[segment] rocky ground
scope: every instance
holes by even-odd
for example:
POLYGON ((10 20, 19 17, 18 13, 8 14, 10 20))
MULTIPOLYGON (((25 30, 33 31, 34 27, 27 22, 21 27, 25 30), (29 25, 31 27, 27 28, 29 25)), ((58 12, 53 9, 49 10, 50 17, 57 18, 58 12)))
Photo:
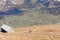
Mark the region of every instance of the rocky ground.
POLYGON ((51 25, 53 24, 49 25, 44 25, 38 26, 28 27, 24 27, 18 28, 14 31, 16 32, 8 33, 0 33, 0 40, 60 40, 60 25, 58 24, 51 25))

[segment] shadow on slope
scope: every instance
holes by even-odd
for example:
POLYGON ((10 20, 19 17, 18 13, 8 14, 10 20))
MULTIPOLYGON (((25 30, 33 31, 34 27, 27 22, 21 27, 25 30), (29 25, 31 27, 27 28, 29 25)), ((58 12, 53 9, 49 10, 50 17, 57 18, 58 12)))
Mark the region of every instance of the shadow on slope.
POLYGON ((57 1, 53 3, 55 4, 53 5, 60 7, 60 2, 59 1, 57 1))
POLYGON ((60 7, 57 7, 53 8, 49 8, 49 13, 55 15, 60 15, 60 7))
POLYGON ((4 18, 5 15, 17 15, 22 16, 24 14, 23 11, 22 11, 17 8, 13 8, 10 10, 4 11, 0 11, 0 19, 4 18))

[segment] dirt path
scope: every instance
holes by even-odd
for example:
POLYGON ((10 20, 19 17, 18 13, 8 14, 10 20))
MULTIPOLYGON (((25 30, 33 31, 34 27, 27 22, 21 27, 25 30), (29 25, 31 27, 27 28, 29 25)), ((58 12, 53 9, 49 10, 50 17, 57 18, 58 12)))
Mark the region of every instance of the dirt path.
POLYGON ((18 28, 14 31, 16 32, 10 33, 0 33, 0 40, 60 40, 60 25, 46 25, 42 26, 38 26, 28 27, 24 27, 18 28))

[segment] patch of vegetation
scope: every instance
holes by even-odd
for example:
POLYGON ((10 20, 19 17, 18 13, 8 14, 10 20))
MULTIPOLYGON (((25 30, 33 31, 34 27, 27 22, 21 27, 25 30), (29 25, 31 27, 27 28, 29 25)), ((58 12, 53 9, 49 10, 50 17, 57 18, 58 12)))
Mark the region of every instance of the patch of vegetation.
POLYGON ((6 20, 8 22, 12 22, 9 24, 7 24, 15 28, 18 27, 33 26, 36 25, 43 25, 50 24, 54 24, 59 23, 60 25, 60 17, 59 19, 60 15, 55 16, 57 15, 52 15, 48 13, 47 15, 47 13, 45 14, 35 11, 27 13, 26 12, 23 16, 13 15, 9 15, 11 16, 6 15, 4 19, 0 20, 0 26, 1 24, 1 23, 5 21, 6 20))
MULTIPOLYGON (((2 20, 0 20, 0 26, 5 21, 10 23, 7 24, 10 25, 11 27, 16 28, 16 27, 26 27, 26 26, 34 26, 34 25, 46 25, 46 24, 60 24, 60 15, 52 15, 52 13, 49 13, 49 11, 51 11, 51 10, 47 10, 48 8, 45 8, 44 6, 42 6, 39 4, 39 5, 35 4, 34 5, 30 3, 29 4, 22 4, 23 7, 20 6, 20 7, 19 6, 16 6, 19 7, 18 9, 19 9, 19 10, 17 10, 18 12, 15 11, 15 9, 6 11, 7 14, 9 14, 9 15, 6 15, 2 20), (17 13, 19 12, 19 14, 20 14, 20 11, 19 11, 20 9, 23 9, 22 12, 25 14, 21 16, 20 15, 17 15, 17 13), (10 15, 10 14, 16 14, 16 15, 10 15), (15 12, 16 12, 16 13, 15 12)), ((55 13, 52 10, 53 14, 55 13)), ((51 9, 53 9, 52 7, 51 9)), ((60 10, 59 8, 57 10, 59 9, 60 10)))

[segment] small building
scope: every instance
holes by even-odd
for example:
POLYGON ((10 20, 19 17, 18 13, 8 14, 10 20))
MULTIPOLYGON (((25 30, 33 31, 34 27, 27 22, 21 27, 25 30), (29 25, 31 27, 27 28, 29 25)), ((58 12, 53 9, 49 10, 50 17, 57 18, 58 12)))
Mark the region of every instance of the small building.
POLYGON ((6 33, 10 32, 14 32, 12 28, 9 26, 5 24, 1 26, 1 32, 6 33))

